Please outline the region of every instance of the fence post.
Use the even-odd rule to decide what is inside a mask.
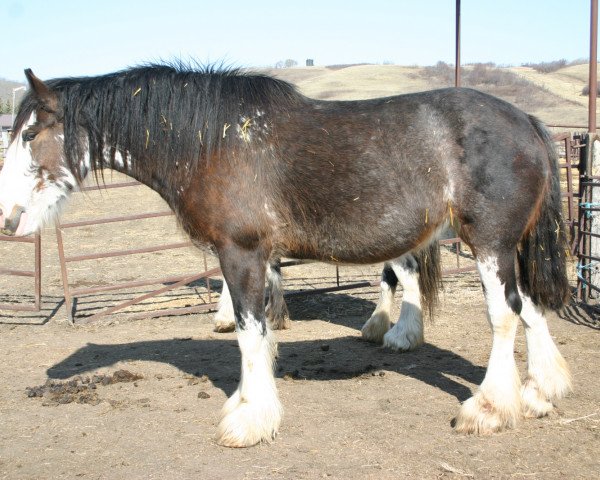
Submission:
[[[66,265],[64,246],[61,229],[58,223],[55,229],[57,242],[62,281],[63,285],[65,305],[68,321],[74,325],[74,321],[72,303],[73,299],[69,289],[68,273]]]
[[[591,207],[593,208],[590,212],[590,231],[593,235],[590,235],[590,257],[600,258],[600,216],[598,211],[594,211],[600,206],[600,188],[593,186],[588,186],[591,190]],[[597,135],[590,133],[588,136],[588,140],[587,144],[589,145],[587,162],[589,175],[593,183],[597,183],[600,178],[600,142]],[[600,288],[600,262],[591,258],[589,262],[590,278],[590,282],[593,287]],[[590,298],[595,299],[600,298],[598,290],[590,288],[588,294]]]

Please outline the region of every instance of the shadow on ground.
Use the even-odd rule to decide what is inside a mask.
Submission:
[[[41,300],[40,311],[32,311],[6,310],[0,311],[0,324],[7,325],[18,325],[41,326],[46,324],[54,318],[64,303],[64,297],[43,296]],[[28,306],[32,306],[33,301]],[[14,302],[16,306],[18,304]]]
[[[462,401],[471,395],[470,389],[448,376],[455,376],[473,384],[481,383],[485,369],[470,362],[450,351],[426,343],[418,351],[400,354],[363,341],[357,337],[349,336],[325,341],[310,341],[280,342],[277,376],[305,380],[343,380],[390,371],[415,378],[444,391]],[[187,374],[198,376],[206,375],[214,385],[229,395],[233,393],[239,380],[240,354],[236,340],[215,339],[206,340],[184,339],[173,339],[110,345],[88,344],[46,371],[51,379],[64,379],[114,365],[118,362],[147,361],[167,363]]]
[[[584,303],[580,303],[573,301],[559,313],[559,317],[572,323],[578,325],[583,325],[596,330],[600,330],[600,305],[587,305]]]

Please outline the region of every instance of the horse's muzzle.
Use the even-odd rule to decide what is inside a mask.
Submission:
[[[3,211],[0,215],[0,219],[3,219],[4,221],[0,223],[0,234],[11,236],[18,235],[23,228],[19,229],[19,227],[25,220],[24,215],[26,210],[23,206],[15,205],[12,210],[10,216],[6,217]]]

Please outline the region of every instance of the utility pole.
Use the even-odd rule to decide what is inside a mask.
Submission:
[[[591,0],[590,23],[590,47],[589,70],[588,121],[586,174],[591,185],[586,188],[591,188],[591,207],[597,208],[600,204],[600,186],[596,186],[600,181],[600,142],[598,138],[596,128],[597,124],[596,117],[596,102],[598,86],[597,77],[597,45],[598,23],[598,0]],[[588,298],[600,299],[600,261],[592,260],[600,257],[600,217],[593,209],[590,221],[590,254],[592,258],[585,267],[590,273],[589,277],[591,285],[587,293]]]
[[[461,4],[461,0],[456,0],[456,14],[455,18],[456,22],[455,27],[455,87],[461,87],[460,64],[460,35],[461,37],[460,28],[460,22]]]
[[[24,86],[20,86],[12,89],[12,109],[11,122],[14,126],[15,112],[15,96],[16,92],[21,90],[25,90],[27,88]]]

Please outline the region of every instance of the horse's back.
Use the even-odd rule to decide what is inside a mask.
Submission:
[[[287,238],[287,248],[299,256],[329,260],[372,262],[396,257],[417,247],[433,235],[454,214],[466,224],[483,204],[487,212],[495,203],[518,196],[534,199],[536,193],[545,177],[543,151],[535,137],[535,130],[526,114],[504,101],[471,89],[444,89],[427,92],[362,101],[327,102],[308,100],[304,106],[277,121],[275,129],[277,134],[275,174],[272,180],[273,194],[273,210],[278,212],[280,227],[277,231]],[[532,177],[527,183],[522,181],[522,175]]]

